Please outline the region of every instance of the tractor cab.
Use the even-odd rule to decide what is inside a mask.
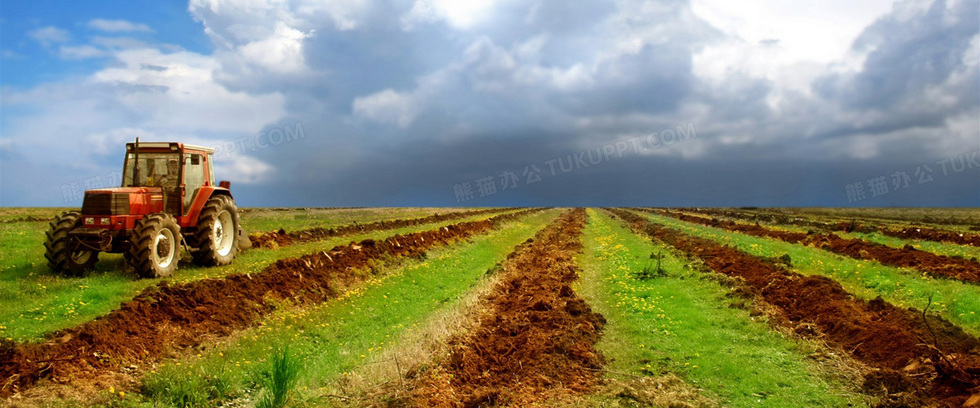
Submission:
[[[193,207],[194,200],[206,186],[208,192],[213,192],[214,182],[212,159],[213,149],[179,143],[141,143],[137,152],[135,143],[128,143],[122,183],[123,188],[130,187],[145,187],[157,200],[161,198],[163,207],[153,209],[168,213],[177,217],[186,216]]]
[[[126,144],[126,153],[122,183],[122,187],[90,190],[86,191],[81,211],[85,227],[113,231],[129,231],[143,216],[154,213],[165,213],[173,216],[182,228],[196,227],[196,221],[203,206],[213,195],[232,195],[226,186],[215,186],[212,161],[213,149],[209,148],[170,142],[140,142]],[[110,252],[118,252],[103,246],[100,250]]]

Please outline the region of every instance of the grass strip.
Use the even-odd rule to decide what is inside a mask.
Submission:
[[[916,249],[944,256],[971,259],[980,258],[980,247],[958,244],[950,242],[942,242],[933,240],[906,238],[887,235],[878,230],[846,232],[840,230],[835,224],[827,222],[815,222],[782,217],[764,218],[760,221],[749,215],[745,215],[735,211],[712,209],[708,210],[684,211],[694,215],[707,215],[716,218],[753,223],[754,222],[771,229],[795,232],[807,232],[815,228],[833,232],[844,239],[860,239],[899,249],[907,245],[913,245]]]
[[[980,263],[975,259],[952,258],[914,249],[911,245],[898,249],[857,239],[844,239],[833,233],[826,234],[803,232],[796,232],[784,229],[764,227],[758,224],[748,224],[731,221],[724,221],[713,218],[687,214],[682,212],[661,211],[660,214],[685,221],[718,228],[753,236],[775,238],[788,242],[822,249],[861,260],[867,259],[877,261],[882,264],[902,268],[907,268],[927,272],[936,276],[980,284]]]
[[[453,212],[474,210],[470,208],[309,208],[243,208],[242,213],[242,222],[246,232],[251,233],[282,229],[290,230],[315,227],[329,228],[354,223],[366,223],[399,219],[426,217],[435,214],[444,214]]]
[[[958,257],[966,259],[980,259],[980,247],[961,245],[950,243],[919,239],[908,239],[885,235],[880,232],[877,231],[873,232],[851,232],[849,233],[837,232],[838,235],[846,239],[861,239],[895,248],[901,248],[907,245],[911,245],[916,249],[940,255],[951,257]]]

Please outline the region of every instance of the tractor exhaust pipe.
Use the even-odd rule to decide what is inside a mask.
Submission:
[[[135,142],[134,149],[134,165],[132,185],[135,187],[139,187],[140,172],[139,161],[139,138],[137,137]]]

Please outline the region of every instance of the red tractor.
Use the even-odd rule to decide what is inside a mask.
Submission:
[[[86,191],[81,211],[64,212],[52,222],[46,236],[45,255],[52,271],[78,276],[92,269],[97,261],[99,252],[123,253],[127,263],[142,277],[152,278],[170,276],[176,268],[182,253],[181,245],[186,247],[197,264],[208,266],[227,265],[233,261],[240,249],[248,246],[248,239],[240,227],[238,211],[229,189],[229,182],[214,183],[213,164],[214,149],[171,142],[154,142],[140,143],[138,138],[135,143],[127,143],[122,187]]]

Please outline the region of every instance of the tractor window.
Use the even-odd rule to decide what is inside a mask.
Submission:
[[[167,188],[175,188],[179,178],[179,155],[172,153],[140,153],[139,158],[139,178],[138,183],[134,183],[133,176],[134,176],[135,154],[128,152],[126,161],[122,185],[123,187],[138,186],[157,186]]]
[[[186,187],[184,201],[185,215],[189,210],[200,189],[204,184],[206,176],[206,165],[200,154],[184,154],[184,183]]]

